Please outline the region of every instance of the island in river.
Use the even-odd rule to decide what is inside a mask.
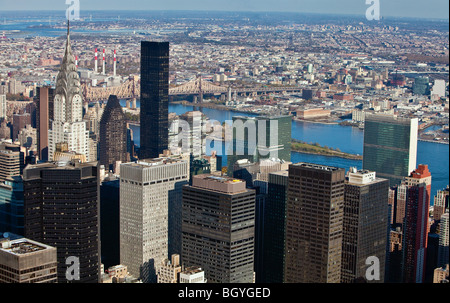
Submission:
[[[301,141],[293,139],[291,143],[291,147],[292,151],[302,153],[315,154],[319,155],[337,157],[355,160],[362,160],[362,155],[358,155],[341,152],[338,148],[333,148],[325,146],[321,146],[320,144],[316,143],[308,143]]]

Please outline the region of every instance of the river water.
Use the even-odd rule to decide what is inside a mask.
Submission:
[[[293,121],[292,126],[292,138],[310,143],[318,143],[323,146],[338,148],[343,152],[355,154],[362,154],[363,150],[363,130],[353,127],[334,124],[326,124],[298,121]],[[437,191],[446,187],[449,183],[449,145],[430,142],[418,141],[417,164],[427,164],[432,175],[432,183],[431,187],[432,193],[431,202],[433,205],[433,198]],[[362,168],[362,161],[346,159],[341,158],[292,152],[291,159],[292,163],[305,162],[344,168],[347,170],[352,167]],[[256,116],[251,114],[197,107],[179,104],[169,104],[169,111],[179,115],[188,111],[197,110],[202,111],[209,119],[221,122],[231,121],[233,116]],[[131,126],[133,133],[135,143],[138,147],[140,143],[140,131],[139,126]],[[224,167],[226,165],[226,154],[222,159]],[[207,146],[207,154],[212,150],[211,146]],[[121,100],[121,104],[125,107],[125,101]]]

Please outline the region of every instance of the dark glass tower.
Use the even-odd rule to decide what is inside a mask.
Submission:
[[[72,282],[98,283],[100,275],[100,250],[99,227],[99,196],[98,171],[96,162],[86,163],[74,162],[70,163],[46,163],[27,166],[23,173],[24,189],[24,223],[25,237],[57,248],[58,276],[58,283],[71,282],[66,279],[66,272],[71,264],[66,266],[66,261],[70,256],[79,258],[79,279]]]
[[[357,279],[366,278],[366,272],[368,268],[366,261],[369,257],[377,257],[379,261],[379,276],[372,280],[367,281],[371,283],[380,283],[384,282],[385,270],[386,248],[389,228],[388,215],[389,180],[385,179],[377,178],[375,172],[363,171],[357,171],[353,167],[348,174],[348,179],[345,184],[344,205],[343,238],[341,280],[342,283],[351,283],[356,281]]]
[[[285,283],[339,283],[341,274],[342,243],[345,169],[306,163],[289,165],[288,201],[286,208],[286,232]]]
[[[117,96],[110,96],[100,122],[100,143],[99,154],[100,164],[105,166],[106,171],[114,171],[116,162],[120,161],[124,163],[129,161],[127,150],[127,129],[125,117],[118,99]]]
[[[288,183],[288,170],[271,173],[269,174],[268,189],[268,197],[266,201],[264,216],[264,244],[265,248],[263,254],[264,265],[262,273],[262,283],[283,283],[284,271],[285,247],[286,219],[286,210]]]
[[[182,261],[185,267],[200,266],[205,272],[206,279],[211,283],[253,283],[254,277],[255,214],[255,191],[246,188],[245,181],[229,178],[218,177],[207,174],[193,176],[192,186],[184,185],[182,195],[183,199],[182,206]]]
[[[168,115],[169,68],[169,42],[155,42],[141,41],[141,96],[140,119],[140,151],[139,158],[143,159],[148,158],[157,158],[164,150],[168,149],[169,126]]]

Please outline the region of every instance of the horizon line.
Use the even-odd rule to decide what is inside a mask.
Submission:
[[[324,15],[325,16],[350,16],[354,17],[359,16],[365,20],[365,14],[332,13],[311,12],[293,11],[280,11],[272,10],[268,11],[260,10],[233,10],[211,9],[145,9],[141,10],[137,9],[85,9],[86,12],[92,11],[99,12],[167,12],[211,12],[244,13],[276,13],[299,14]],[[439,17],[426,17],[408,16],[386,15],[382,15],[380,21],[386,18],[413,19],[421,20],[446,21],[450,21],[449,17],[445,18]],[[4,9],[1,11],[10,12],[50,12],[65,11],[62,9],[29,9],[25,10],[11,9]]]

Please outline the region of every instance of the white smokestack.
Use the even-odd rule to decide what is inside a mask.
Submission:
[[[105,49],[103,49],[103,65],[102,74],[105,75],[105,63],[106,65],[105,58]]]
[[[98,55],[97,48],[95,48],[95,59],[94,63],[95,65],[94,69],[94,73],[97,73],[98,71]]]

